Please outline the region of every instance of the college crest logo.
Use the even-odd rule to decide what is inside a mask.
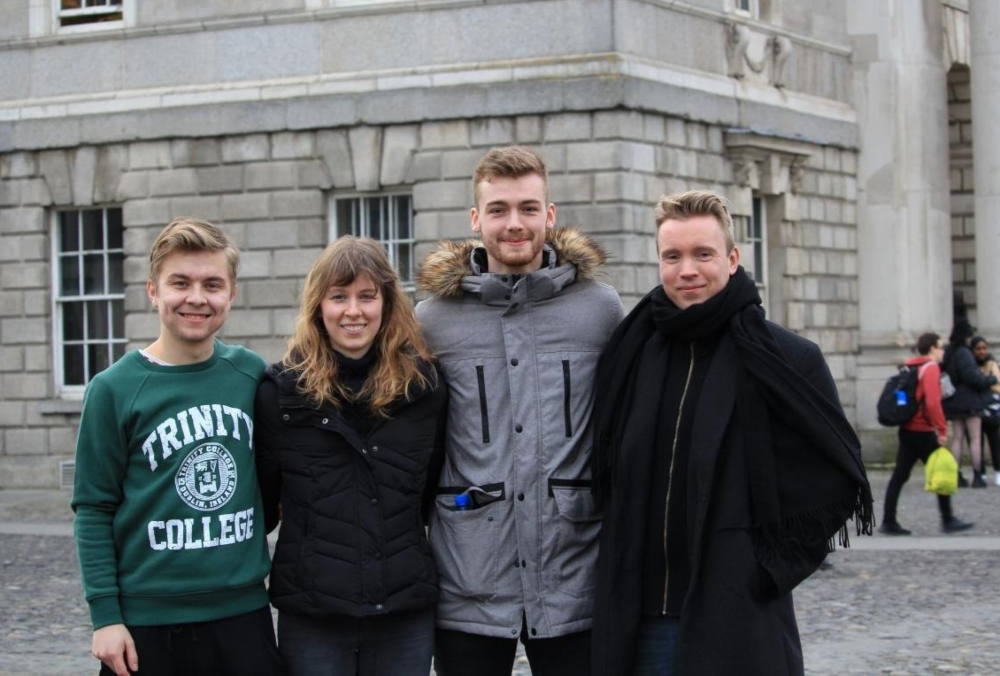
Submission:
[[[175,477],[175,485],[179,495],[188,505],[200,511],[213,511],[226,504],[234,493],[237,482],[237,474],[234,460],[230,452],[219,443],[209,442],[198,446],[189,453],[179,468]]]

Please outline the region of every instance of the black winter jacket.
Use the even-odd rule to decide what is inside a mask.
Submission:
[[[971,349],[964,345],[948,345],[944,359],[944,369],[948,374],[956,388],[955,394],[942,402],[942,407],[948,419],[969,417],[980,414],[983,409],[982,394],[997,382],[995,376],[987,376],[979,369]]]
[[[447,393],[432,366],[427,371],[434,385],[394,405],[389,419],[378,419],[365,439],[348,425],[338,409],[327,404],[317,409],[295,388],[296,373],[282,372],[280,363],[269,366],[256,395],[254,441],[267,531],[273,530],[278,523],[280,503],[281,528],[272,563],[269,592],[272,604],[282,612],[317,618],[333,616],[362,617],[422,609],[437,603],[437,575],[427,539],[422,511],[429,471],[439,471],[443,460],[443,433]]]
[[[802,676],[804,668],[791,591],[820,565],[826,554],[826,541],[816,541],[800,560],[774,561],[767,566],[757,560],[750,536],[750,495],[745,454],[737,449],[743,432],[727,422],[736,405],[737,375],[726,367],[736,360],[734,342],[726,335],[720,341],[694,409],[691,437],[691,452],[686,476],[687,522],[691,578],[679,623],[676,672],[685,676],[744,674],[756,676]],[[618,465],[617,486],[629,489],[612,491],[604,507],[592,641],[594,658],[592,676],[628,676],[632,669],[643,597],[643,551],[648,515],[652,457],[633,458]],[[840,403],[836,386],[818,346],[769,321],[770,331],[791,365],[832,401]],[[771,411],[770,428],[776,457],[780,463],[793,463],[804,441],[775,411]],[[644,429],[629,418],[622,448],[632,447],[631,437]]]

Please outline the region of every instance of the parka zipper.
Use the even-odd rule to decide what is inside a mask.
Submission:
[[[667,494],[664,509],[664,519],[663,544],[665,571],[662,614],[667,614],[667,598],[670,574],[668,558],[668,531],[669,503],[674,475],[674,471],[681,420],[695,362],[694,341],[690,345],[690,362],[679,406],[672,443],[671,461],[669,469]]]
[[[569,360],[563,360],[562,365],[564,388],[564,412],[565,432],[566,438],[572,438],[571,400],[571,381],[570,364]]]
[[[488,408],[487,407],[486,388],[484,372],[484,365],[477,365],[476,367],[479,393],[480,399],[482,434],[483,444],[489,444],[490,440]]]

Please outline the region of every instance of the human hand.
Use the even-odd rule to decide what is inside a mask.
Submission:
[[[939,445],[945,447],[947,447],[947,442],[948,438],[947,435],[940,435],[939,433],[938,437]]]
[[[138,658],[133,639],[124,624],[116,624],[103,627],[94,631],[92,643],[92,654],[114,672],[116,676],[129,676],[130,672],[139,671]]]

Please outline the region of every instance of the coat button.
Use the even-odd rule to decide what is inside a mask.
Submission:
[[[517,636],[519,632],[518,631],[517,629],[512,629],[511,632],[513,636]]]
[[[378,499],[376,498],[372,498],[370,502],[371,502],[372,505],[377,505],[378,503]]]
[[[378,446],[373,446],[371,450],[374,452],[377,452],[378,450]]]
[[[384,605],[382,604],[376,604],[376,607],[375,605],[376,610],[382,610],[384,609]]]
[[[525,497],[524,493],[519,493],[517,497],[518,500],[520,501],[524,501]]]
[[[512,366],[516,366],[520,363],[519,362],[517,358],[513,358],[510,363],[511,363]]]
[[[532,628],[531,631],[532,635],[534,636],[538,635],[536,634],[538,633],[536,628]]]
[[[520,433],[523,431],[523,427],[519,424],[515,426],[515,432]]]
[[[328,418],[323,418],[322,420],[322,424],[328,424],[329,420]]]
[[[282,417],[284,421],[288,421],[290,418],[289,414],[284,414]]]

